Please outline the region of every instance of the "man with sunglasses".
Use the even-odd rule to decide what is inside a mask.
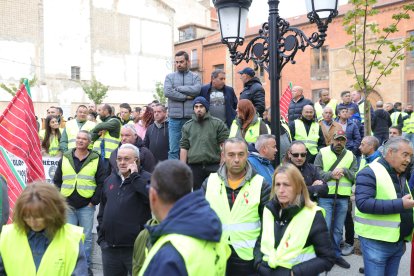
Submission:
[[[348,200],[352,193],[352,186],[355,179],[355,175],[358,169],[356,157],[351,151],[345,148],[347,140],[346,133],[342,130],[338,130],[333,137],[333,144],[321,149],[317,156],[314,163],[320,174],[323,180],[327,182],[328,186],[328,195],[319,198],[319,206],[325,209],[326,213],[325,218],[333,240],[333,245],[336,257],[335,264],[343,268],[349,269],[350,265],[341,255],[340,243],[342,239],[343,229],[348,208]]]
[[[319,173],[313,164],[308,163],[306,159],[307,153],[306,147],[304,143],[300,141],[294,141],[289,148],[286,156],[285,157],[285,161],[292,164],[298,168],[304,178],[306,184],[310,195],[312,200],[316,202],[319,197],[327,195],[328,189],[327,183],[323,181]]]
[[[140,168],[139,150],[136,146],[127,143],[120,146],[118,152],[116,159],[118,172],[112,171],[111,175],[105,180],[101,198],[101,204],[98,216],[98,242],[102,251],[102,259],[104,275],[132,275],[132,264],[133,248],[135,239],[143,228],[145,224],[151,217],[147,184],[148,186],[150,182],[151,174]]]

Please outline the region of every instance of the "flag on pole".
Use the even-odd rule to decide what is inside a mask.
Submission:
[[[22,84],[16,94],[10,102],[0,117],[0,174],[6,178],[8,186],[10,208],[12,211],[16,199],[27,184],[37,180],[44,180],[45,178],[43,165],[42,161],[40,140],[38,136],[37,127],[33,105],[28,87],[26,79],[26,85]]]
[[[281,117],[282,115],[287,123],[288,121],[288,110],[290,102],[292,98],[292,84],[290,81],[289,84],[285,91],[284,91],[280,100],[280,111]]]

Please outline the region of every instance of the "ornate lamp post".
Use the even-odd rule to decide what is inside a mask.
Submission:
[[[268,72],[270,81],[271,105],[271,129],[276,138],[277,145],[280,146],[280,133],[279,84],[281,71],[288,62],[295,64],[294,58],[298,50],[305,51],[306,47],[319,48],[324,44],[328,25],[338,13],[337,8],[338,0],[305,0],[307,6],[308,12],[307,16],[310,22],[317,24],[318,32],[313,33],[308,37],[299,29],[291,26],[286,20],[280,17],[278,8],[280,0],[268,0],[269,10],[269,18],[268,22],[264,23],[257,36],[248,43],[244,51],[237,51],[238,46],[243,46],[248,10],[253,0],[213,0],[214,5],[218,13],[219,20],[222,39],[222,43],[227,45],[230,53],[230,57],[234,65],[240,64],[244,59],[246,62],[253,61],[256,67],[259,66],[264,68]],[[276,161],[277,166],[280,161],[280,155],[278,150]]]

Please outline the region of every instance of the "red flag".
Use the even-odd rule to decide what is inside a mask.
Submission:
[[[282,115],[287,123],[288,121],[288,109],[290,102],[292,98],[292,90],[291,92],[292,85],[290,82],[289,85],[284,92],[280,100],[280,111],[281,117]]]
[[[30,183],[37,180],[43,180],[45,179],[41,153],[40,149],[41,147],[37,131],[37,125],[34,112],[33,104],[29,92],[23,83],[20,88],[0,117],[0,146],[4,147],[1,152],[0,157],[0,174],[4,175],[8,182],[10,205],[12,210],[15,200],[27,183]]]

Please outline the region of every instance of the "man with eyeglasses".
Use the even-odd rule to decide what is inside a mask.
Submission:
[[[285,157],[285,161],[294,165],[298,168],[304,178],[306,184],[310,195],[312,200],[316,202],[319,197],[327,195],[328,189],[327,183],[323,181],[319,173],[316,169],[314,165],[307,162],[306,160],[307,152],[306,147],[304,143],[300,141],[294,141],[289,148],[286,156]]]
[[[88,148],[91,142],[91,135],[86,130],[80,130],[76,137],[76,147],[64,153],[63,157],[58,163],[53,182],[59,188],[61,193],[66,199],[71,208],[68,210],[67,221],[71,224],[83,227],[85,236],[85,251],[88,263],[89,270],[89,275],[92,275],[91,265],[92,241],[92,231],[95,208],[100,202],[100,197],[103,183],[108,174],[105,169],[103,162],[97,153]]]
[[[132,275],[132,264],[133,248],[135,239],[143,228],[145,224],[151,217],[147,186],[150,184],[151,174],[140,168],[139,150],[136,146],[127,143],[120,146],[116,159],[118,172],[112,171],[111,175],[105,180],[101,199],[101,203],[98,218],[98,243],[101,247],[103,268],[104,275]]]
[[[352,186],[355,179],[355,175],[358,169],[356,157],[351,151],[345,148],[347,140],[346,133],[342,130],[338,130],[333,137],[333,144],[321,149],[315,159],[315,166],[319,172],[323,180],[327,182],[328,186],[328,195],[319,198],[319,206],[325,209],[326,213],[325,218],[333,240],[333,245],[336,257],[335,264],[343,268],[349,269],[350,265],[341,255],[340,243],[342,239],[343,229],[348,208],[348,200],[352,193]]]

